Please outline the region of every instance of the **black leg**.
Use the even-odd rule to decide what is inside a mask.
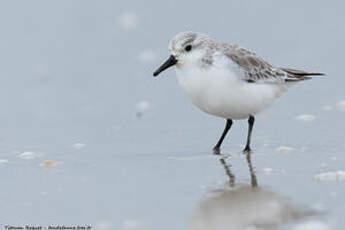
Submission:
[[[251,151],[250,144],[251,140],[251,136],[254,123],[254,116],[250,115],[248,121],[248,126],[249,124],[248,131],[247,142],[244,150],[245,152],[250,151]]]
[[[231,119],[227,119],[225,128],[220,138],[214,148],[213,147],[214,154],[220,154],[220,147],[227,133],[231,127],[232,123],[233,123]]]

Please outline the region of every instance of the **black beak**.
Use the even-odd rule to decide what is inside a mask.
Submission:
[[[170,67],[176,64],[177,62],[176,58],[172,55],[168,58],[168,60],[163,63],[153,74],[154,77],[158,76],[161,72]]]

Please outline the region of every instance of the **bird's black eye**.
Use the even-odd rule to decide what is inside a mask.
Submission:
[[[185,51],[189,52],[190,50],[191,52],[192,46],[191,45],[187,45],[185,48]]]

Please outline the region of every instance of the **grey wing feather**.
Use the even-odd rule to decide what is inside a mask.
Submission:
[[[312,78],[307,76],[324,75],[320,73],[312,73],[303,71],[284,68],[279,68],[272,65],[261,58],[254,53],[243,48],[236,46],[229,46],[226,50],[225,55],[229,57],[232,61],[239,65],[239,66],[244,72],[244,80],[250,82],[269,82],[273,83],[290,82],[305,80]]]
[[[291,77],[285,80],[288,81],[294,81],[307,80],[313,78],[310,76],[322,76],[326,74],[314,72],[308,72],[300,70],[285,68],[279,68],[282,70],[288,73]]]

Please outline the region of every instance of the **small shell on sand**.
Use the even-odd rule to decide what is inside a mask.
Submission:
[[[75,145],[74,143],[72,147],[77,150],[78,150],[82,149],[86,147],[86,144],[82,143],[75,143]]]
[[[329,111],[332,110],[332,106],[326,105],[321,108],[325,111]]]
[[[57,162],[53,160],[45,160],[44,162],[39,165],[46,168],[51,168],[57,165]]]
[[[295,150],[296,149],[288,146],[280,145],[282,146],[280,146],[277,148],[276,149],[277,152],[284,154],[286,154],[290,152]]]
[[[311,114],[302,114],[295,117],[295,118],[300,121],[305,122],[309,122],[314,120],[315,118],[315,116]]]
[[[314,178],[318,181],[338,181],[336,182],[344,181],[345,179],[345,171],[339,170],[337,171],[332,171],[320,173],[315,175]]]
[[[136,117],[138,118],[142,117],[144,113],[149,112],[152,108],[152,104],[150,102],[146,101],[140,101],[142,102],[138,102],[135,106],[136,112]]]
[[[345,100],[340,100],[342,101],[339,101],[336,105],[337,108],[341,111],[345,111]]]
[[[0,165],[4,165],[8,163],[8,160],[6,159],[0,159]]]
[[[132,12],[124,12],[120,17],[120,23],[123,28],[127,30],[131,30],[136,28],[138,25],[138,19],[137,15]]]

